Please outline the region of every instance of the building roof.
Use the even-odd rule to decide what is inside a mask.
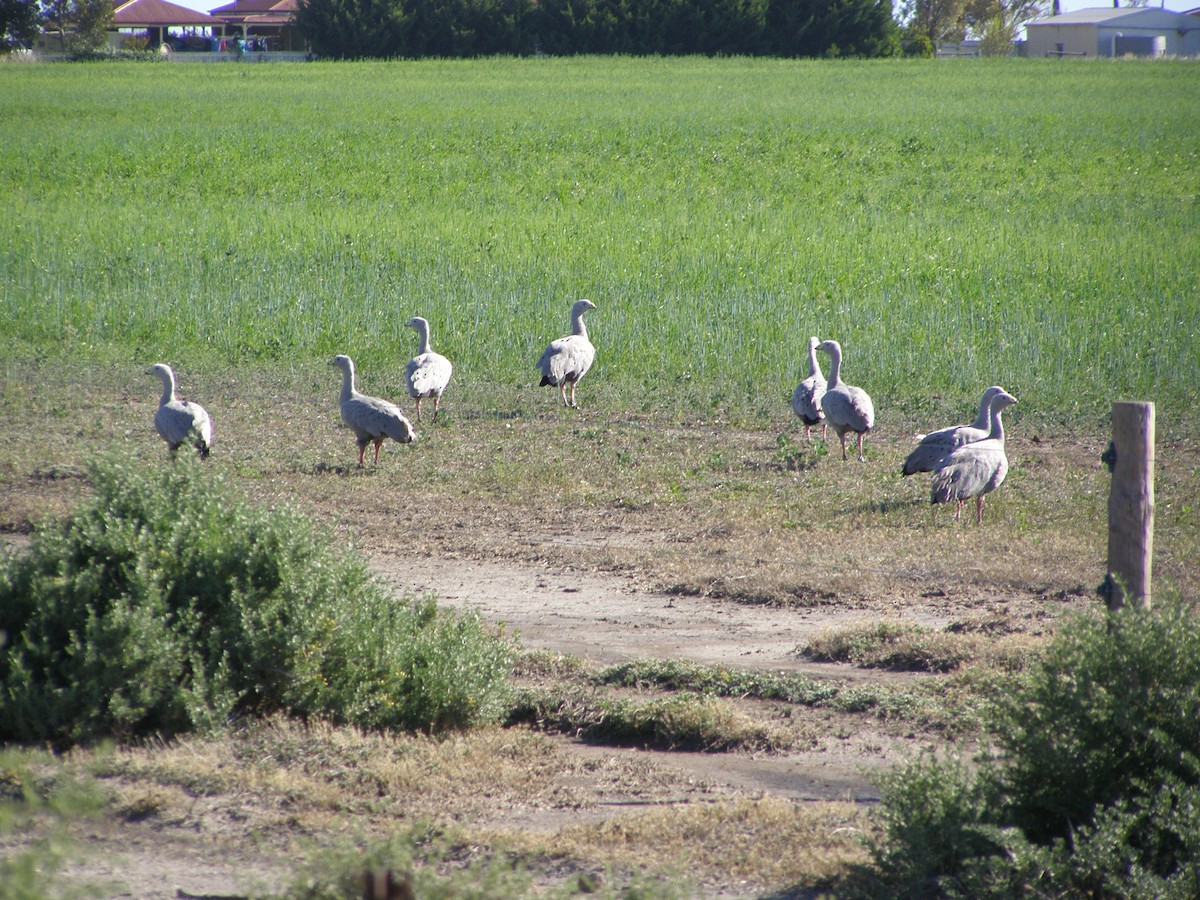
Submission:
[[[1076,10],[1056,16],[1048,16],[1029,22],[1026,26],[1051,25],[1059,26],[1068,25],[1092,25],[1098,27],[1105,27],[1123,25],[1149,28],[1162,27],[1175,27],[1176,20],[1189,18],[1184,14],[1160,8],[1132,7],[1097,7]]]
[[[296,0],[234,0],[234,1],[209,11],[211,15],[224,18],[233,17],[241,17],[274,13],[293,13],[296,9]]]
[[[188,26],[221,27],[223,22],[205,13],[197,11],[163,0],[118,0],[114,4],[113,25],[117,27],[139,27]]]
[[[297,0],[234,0],[236,1],[211,10],[212,15],[227,24],[262,25],[287,25],[292,23],[297,6]]]

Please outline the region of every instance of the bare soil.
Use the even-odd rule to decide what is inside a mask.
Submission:
[[[375,571],[399,594],[435,594],[443,605],[475,612],[532,648],[604,665],[645,658],[673,658],[766,671],[791,671],[840,682],[902,684],[938,676],[811,662],[799,652],[813,636],[857,623],[887,619],[935,627],[1000,619],[1008,632],[1044,638],[1067,613],[1093,609],[1104,563],[1102,435],[1010,436],[1011,484],[990,501],[984,527],[927,505],[926,484],[894,474],[920,423],[871,437],[866,465],[819,454],[809,444],[788,450],[776,432],[794,430],[793,421],[749,432],[701,422],[663,428],[634,416],[614,425],[600,413],[517,415],[512,420],[463,417],[431,428],[410,449],[387,444],[378,466],[353,467],[353,443],[331,414],[328,399],[300,389],[268,386],[307,429],[302,447],[289,429],[263,426],[254,404],[230,402],[214,457],[262,503],[298,503],[366,555]],[[546,758],[537,778],[515,785],[472,781],[402,797],[405,813],[368,805],[353,818],[357,833],[385,836],[420,812],[490,833],[559,840],[579,826],[739,800],[816,804],[844,801],[863,810],[879,800],[873,774],[958,738],[877,716],[745,701],[753,716],[781,722],[805,738],[783,753],[689,753],[591,745],[570,735],[537,735]],[[310,806],[248,791],[150,798],[170,814],[126,815],[86,826],[74,875],[115,879],[114,897],[242,896],[285,885],[313,846],[348,824],[318,821]],[[91,433],[46,415],[0,436],[0,532],[19,544],[36,520],[69,510],[86,484],[86,465],[102,445],[122,444],[157,465],[163,452],[149,431],[146,398],[138,391],[111,391],[100,398],[75,398],[99,410]],[[1167,582],[1195,596],[1199,451],[1181,442],[1162,450],[1160,570]],[[694,866],[705,898],[790,896],[771,875],[726,877],[701,861]],[[35,391],[12,382],[9,416],[37,415]],[[116,780],[126,794],[158,790],[135,779]],[[68,448],[48,460],[42,447]]]

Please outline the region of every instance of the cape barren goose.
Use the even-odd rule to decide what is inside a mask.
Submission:
[[[363,466],[365,449],[368,443],[374,442],[376,463],[383,439],[390,437],[401,443],[409,443],[417,437],[411,425],[397,406],[385,400],[361,394],[355,389],[355,368],[351,358],[344,355],[337,355],[330,364],[342,370],[343,382],[340,398],[340,410],[343,421],[355,433],[359,454],[359,465]]]
[[[976,419],[971,425],[950,426],[919,437],[919,443],[904,461],[901,474],[905,477],[916,473],[933,471],[944,458],[960,446],[989,437],[989,427],[990,405],[992,397],[1004,391],[1002,387],[990,386],[982,394]]]
[[[440,406],[441,397],[447,387],[451,377],[453,368],[449,359],[431,350],[428,321],[421,317],[413,317],[406,324],[417,332],[419,343],[418,354],[406,366],[406,382],[409,395],[416,400],[417,418],[421,422],[421,407],[423,399],[434,398],[434,421],[436,421]]]
[[[589,299],[580,299],[571,306],[571,334],[551,342],[538,360],[537,367],[543,374],[539,386],[559,386],[561,399],[566,407],[577,408],[575,393],[576,384],[584,377],[594,361],[595,349],[589,340],[583,318],[584,313],[596,307]],[[570,397],[568,402],[567,390],[570,386]]]
[[[826,437],[827,425],[824,412],[821,407],[821,401],[826,391],[827,383],[820,369],[816,353],[820,343],[819,337],[810,337],[809,342],[809,373],[794,390],[791,401],[792,409],[805,425],[806,438],[811,439],[811,426],[822,424],[822,438]]]
[[[870,432],[874,424],[874,411],[871,399],[863,389],[843,383],[840,377],[842,353],[840,344],[833,340],[826,340],[817,348],[829,355],[831,359],[831,370],[825,392],[821,399],[821,406],[828,424],[833,427],[841,442],[843,460],[847,460],[846,445],[846,432],[853,431],[857,434],[858,460],[865,462],[863,454],[863,440],[866,433]]]
[[[1017,403],[1016,398],[1002,390],[990,399],[990,426],[987,438],[963,445],[952,451],[935,469],[932,479],[931,504],[957,501],[956,519],[960,517],[962,507],[967,499],[975,498],[977,505],[977,523],[982,524],[982,510],[985,496],[999,487],[1005,479],[1008,469],[1001,412],[1004,408]]]
[[[158,377],[162,383],[163,389],[158,409],[154,417],[154,424],[158,433],[167,444],[172,454],[184,443],[189,443],[197,449],[202,459],[208,459],[212,443],[212,430],[210,417],[204,408],[195,402],[175,397],[175,376],[170,366],[162,363],[157,363],[148,368],[147,373]]]

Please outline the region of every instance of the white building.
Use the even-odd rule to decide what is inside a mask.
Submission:
[[[1151,57],[1166,56],[1200,56],[1200,17],[1153,8],[1104,7],[1083,9],[1061,15],[1037,19],[1026,24],[1025,55],[1031,57],[1056,56],[1117,57],[1128,55]]]

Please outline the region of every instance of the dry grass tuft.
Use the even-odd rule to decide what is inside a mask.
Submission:
[[[798,803],[765,796],[685,806],[662,806],[643,813],[565,829],[540,844],[522,841],[519,846],[552,855],[588,859],[603,858],[612,864],[656,868],[683,873],[701,881],[721,878],[728,885],[731,879],[751,891],[766,885],[825,885],[868,857],[861,840],[872,827],[864,810],[849,803]]]
[[[805,658],[820,662],[842,662],[862,667],[921,672],[951,672],[966,666],[980,666],[1008,671],[1022,671],[1036,655],[1044,639],[1015,632],[1017,627],[1010,621],[990,617],[978,622],[956,622],[942,631],[915,623],[890,620],[865,621],[851,626],[827,629],[809,640],[801,652]],[[1004,634],[997,639],[990,635],[997,632]]]

